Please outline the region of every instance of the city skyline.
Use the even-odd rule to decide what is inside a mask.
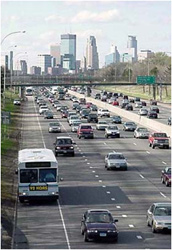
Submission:
[[[1,48],[2,53],[8,52],[14,50],[14,58],[17,53],[23,51],[27,51],[27,56],[21,57],[21,60],[26,59],[28,63],[28,68],[37,64],[37,58],[38,54],[50,54],[50,45],[60,43],[60,38],[62,34],[76,34],[77,39],[76,58],[80,60],[86,55],[86,45],[88,37],[93,35],[96,39],[100,68],[105,64],[105,57],[109,52],[111,44],[117,46],[120,54],[126,52],[128,35],[135,36],[138,42],[138,52],[142,49],[149,49],[155,52],[162,51],[167,52],[171,51],[171,27],[170,16],[171,10],[169,1],[156,1],[152,2],[138,1],[128,2],[130,1],[112,1],[108,2],[102,1],[97,2],[77,1],[78,2],[70,1],[65,2],[57,1],[50,2],[44,1],[36,1],[32,2],[18,1],[2,1],[1,6],[2,10],[1,29],[1,38],[11,32],[21,30],[26,30],[26,34],[16,34],[7,38],[4,42]],[[18,46],[14,49],[7,49],[11,46],[16,45]],[[38,11],[40,7],[41,2],[41,12]]]

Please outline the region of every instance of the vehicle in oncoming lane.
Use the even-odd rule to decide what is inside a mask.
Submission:
[[[158,106],[151,106],[150,109],[152,111],[156,111],[154,112],[159,113],[159,109]]]
[[[15,99],[13,102],[14,105],[16,105],[20,106],[21,105],[21,101],[19,99]]]
[[[150,105],[157,105],[157,101],[152,99],[150,99]]]
[[[150,133],[147,128],[141,127],[137,127],[134,131],[134,138],[137,138],[135,139],[140,138],[148,138]]]
[[[130,104],[128,104],[125,106],[125,110],[129,110],[132,111],[133,110],[133,106]]]
[[[171,117],[169,117],[167,121],[167,124],[171,126]]]
[[[59,122],[50,122],[48,126],[48,132],[50,133],[57,132],[61,132],[61,126]]]
[[[156,111],[150,111],[152,110],[148,111],[147,117],[150,118],[152,118],[157,119],[158,117],[158,115]]]
[[[137,127],[137,125],[133,122],[125,122],[123,125],[123,130],[126,131],[134,131]]]
[[[171,186],[171,167],[166,167],[163,171],[162,169],[161,176],[161,182],[167,186]]]
[[[135,108],[142,108],[142,102],[135,102]]]
[[[148,110],[144,108],[141,108],[138,113],[138,114],[142,116],[146,116],[148,114]]]
[[[62,137],[57,137],[55,143],[54,142],[55,148],[55,156],[58,156],[60,154],[70,155],[73,156],[75,155],[74,146],[75,143],[73,142],[71,137],[61,136]]]
[[[165,203],[153,203],[150,207],[147,212],[147,225],[150,226],[151,226],[153,234],[154,233],[156,233],[161,232],[165,230],[171,230],[171,203],[167,203],[163,202]]]
[[[111,137],[111,138],[115,137],[120,138],[120,133],[119,129],[116,125],[110,124],[105,128],[105,137],[107,138]]]
[[[117,242],[118,238],[118,232],[116,224],[117,221],[118,223],[118,220],[113,218],[113,217],[109,210],[103,209],[89,209],[91,210],[87,210],[83,215],[81,221],[81,234],[84,235],[84,241],[87,242],[91,240],[109,240]]]
[[[108,170],[114,169],[118,169],[127,170],[128,166],[127,161],[123,155],[124,154],[120,153],[113,151],[115,152],[112,152],[108,153],[105,157],[105,168]]]

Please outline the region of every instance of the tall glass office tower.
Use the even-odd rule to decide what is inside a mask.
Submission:
[[[137,60],[137,41],[135,36],[130,36],[130,35],[128,36],[127,47],[128,51],[127,51],[130,56],[131,56],[132,62],[136,62]]]
[[[87,69],[92,69],[97,70],[99,67],[99,62],[97,49],[96,40],[94,36],[90,36],[88,40],[87,38],[86,54],[86,63]]]
[[[75,70],[76,68],[76,35],[70,34],[64,34],[62,35],[61,36],[61,63],[63,68],[69,70]]]

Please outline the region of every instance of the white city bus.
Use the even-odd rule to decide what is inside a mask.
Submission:
[[[59,181],[58,172],[58,163],[56,159],[52,150],[43,148],[34,148],[32,149],[24,149],[19,151],[18,160],[18,171],[17,169],[18,177],[18,193],[20,202],[22,203],[26,200],[31,200],[41,198],[49,198],[53,200],[57,200],[59,196],[59,190],[58,179]]]
[[[27,87],[25,90],[25,95],[28,96],[32,96],[33,94],[33,88],[31,87]]]

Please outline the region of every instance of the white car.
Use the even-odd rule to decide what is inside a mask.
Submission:
[[[13,102],[14,105],[21,105],[21,101],[19,99],[15,99]]]
[[[71,126],[73,122],[77,120],[77,121],[81,119],[76,115],[72,115],[71,117],[70,115],[69,122],[70,127]]]
[[[135,108],[142,108],[142,102],[135,102]]]
[[[127,160],[125,158],[122,153],[120,153],[113,151],[115,152],[108,153],[106,157],[105,158],[105,168],[107,168],[107,170],[114,169],[120,169],[127,170],[128,164],[127,165]]]
[[[40,115],[44,113],[44,112],[49,110],[50,109],[46,106],[41,106],[39,110],[39,113]]]
[[[109,124],[108,127],[105,128],[105,137],[107,138],[111,137],[115,137],[120,138],[120,133],[119,129],[116,125],[112,124]]]
[[[98,123],[96,125],[96,129],[99,130],[105,130],[106,127],[108,127],[108,125],[107,121],[103,120],[102,120],[98,121]]]
[[[109,104],[111,104],[118,98],[114,97],[111,97],[108,101]]]
[[[98,116],[103,117],[103,116],[110,117],[110,113],[109,110],[100,108],[99,110],[98,108]]]
[[[134,137],[137,138],[148,138],[150,133],[147,129],[148,128],[141,127],[137,127],[134,132]]]
[[[59,104],[56,105],[56,110],[59,111],[60,111],[60,110],[62,106],[63,105],[59,103]]]
[[[77,120],[79,121],[74,121],[71,126],[71,132],[77,132],[78,128],[81,123],[81,121]]]
[[[138,113],[140,115],[144,116],[145,114],[145,117],[148,113],[148,110],[144,108],[141,108]]]

